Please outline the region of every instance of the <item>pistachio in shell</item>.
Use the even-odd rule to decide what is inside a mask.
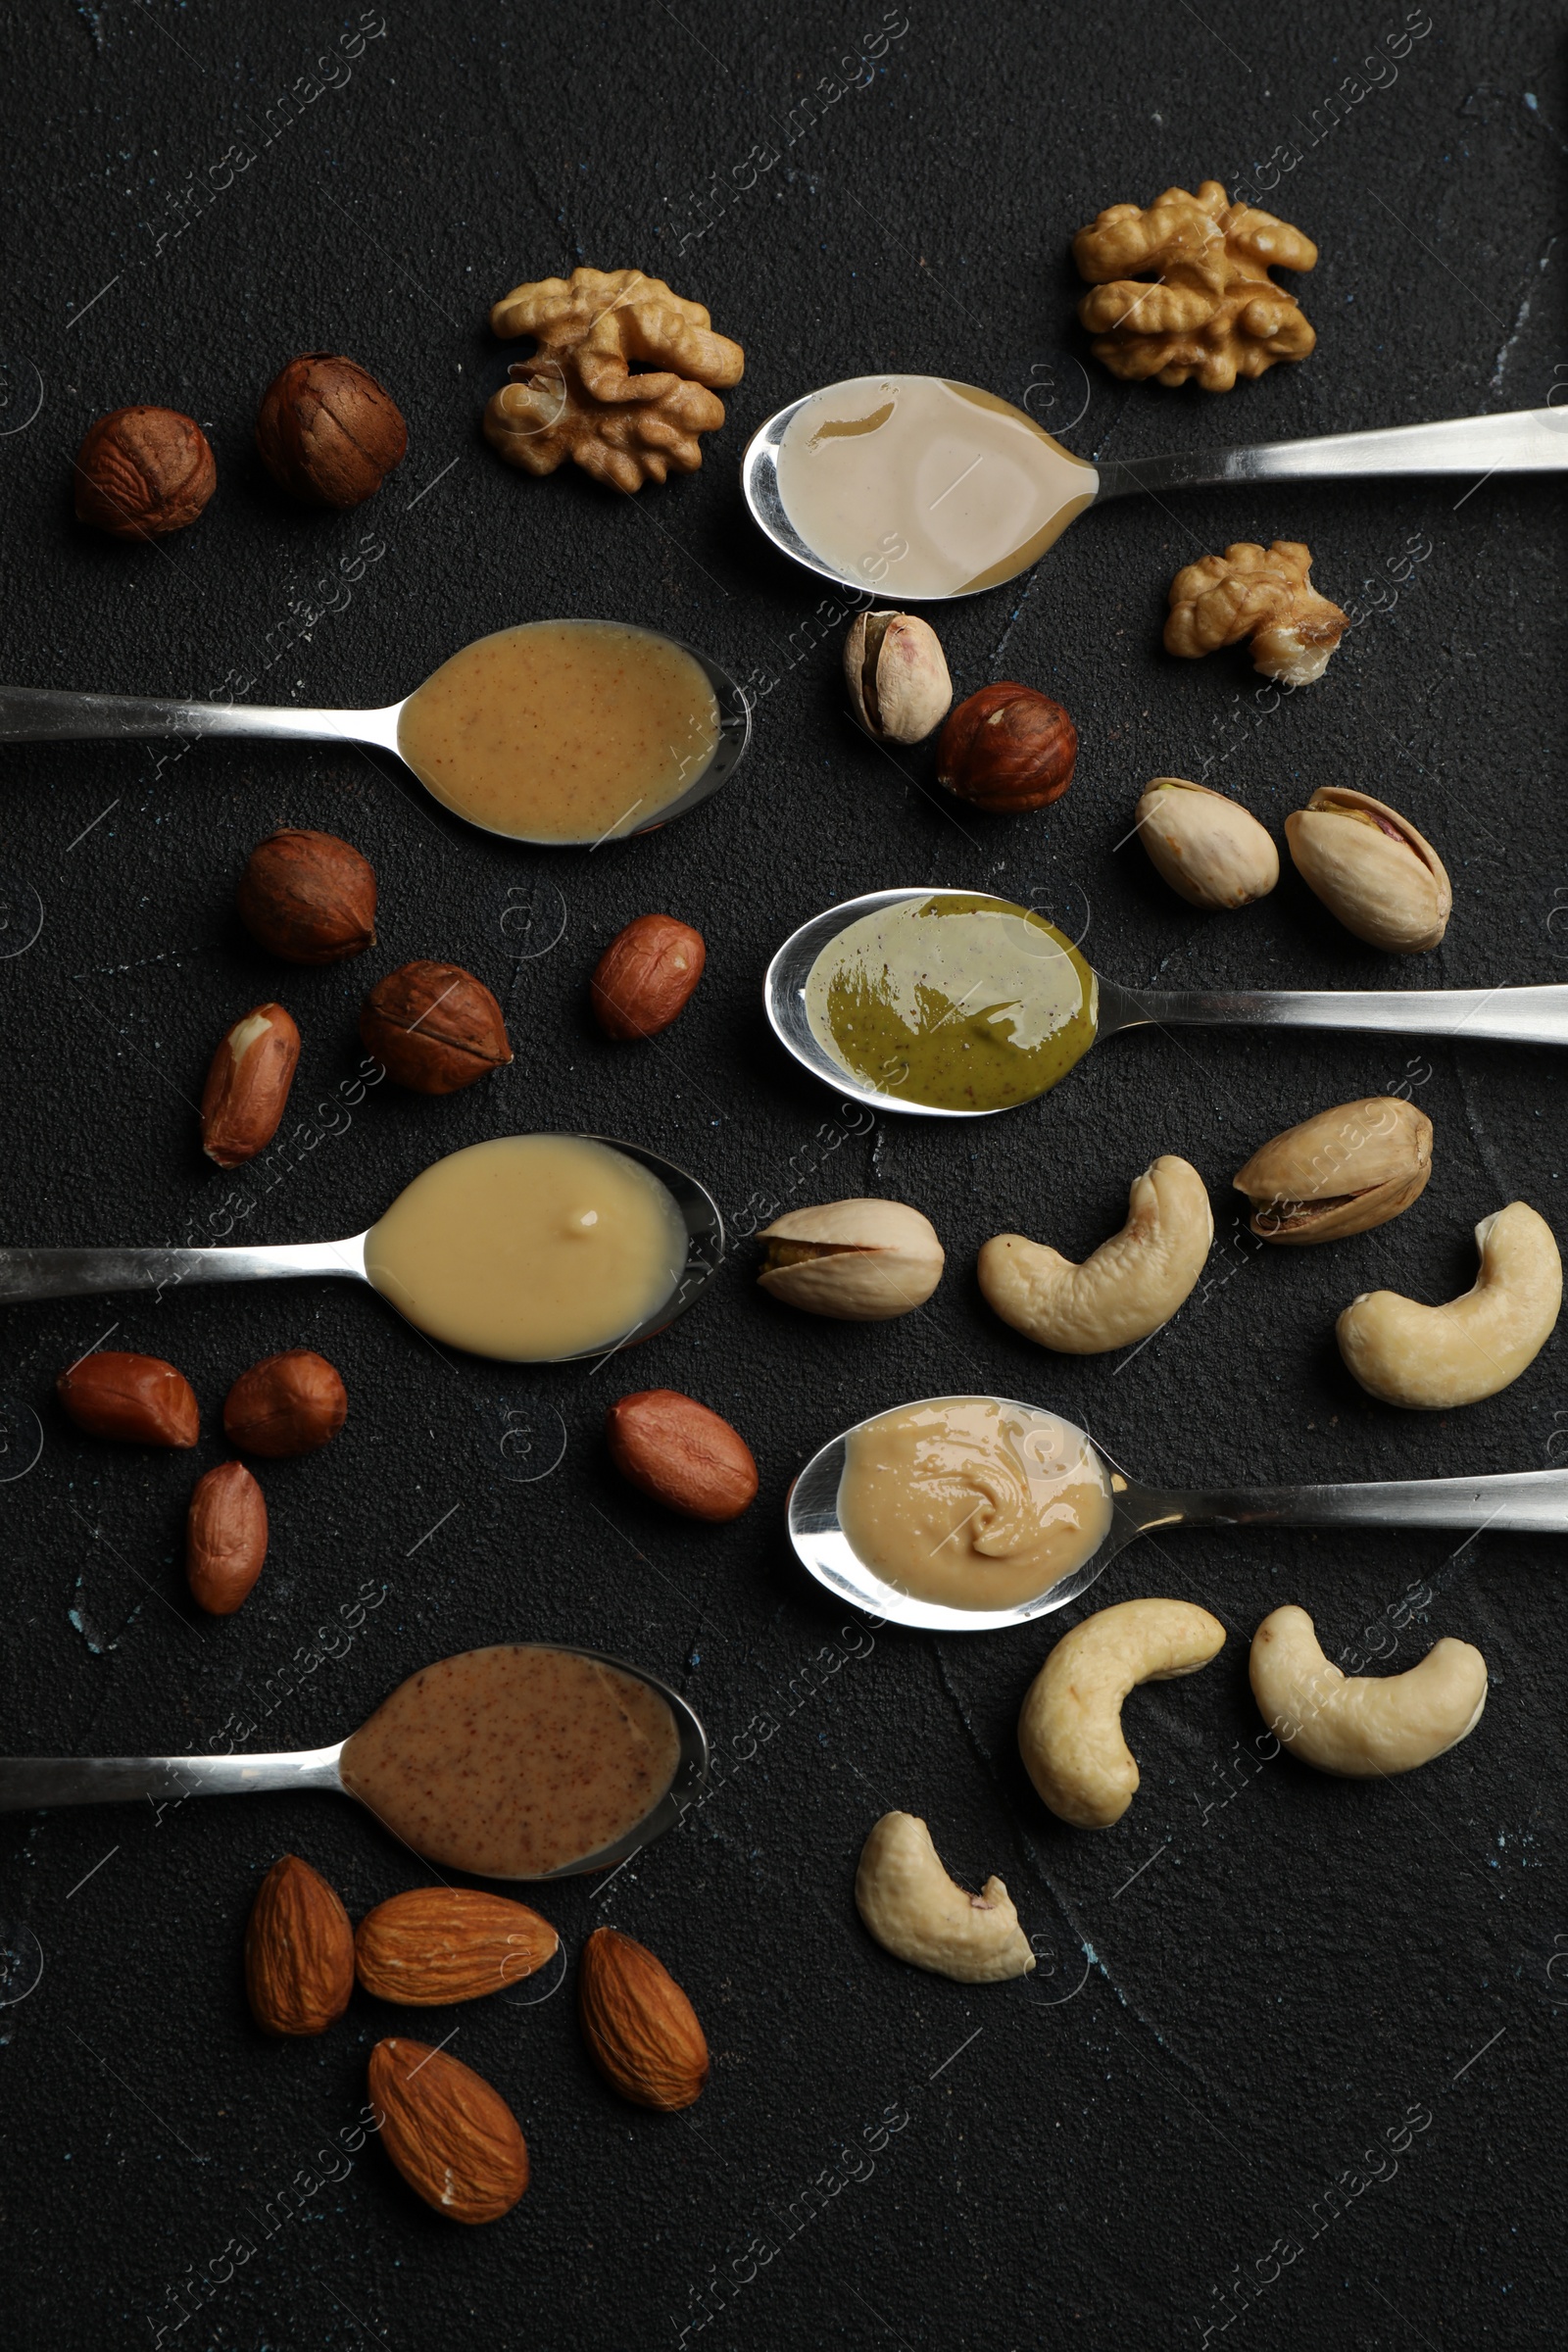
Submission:
[[[921,1306],[935,1291],[944,1270],[945,1252],[934,1228],[922,1213],[905,1203],[872,1199],[854,1199],[791,1211],[761,1231],[760,1238],[766,1246],[759,1284],[786,1303],[831,1319],[861,1321],[892,1319]]]
[[[1254,1152],[1233,1181],[1251,1202],[1250,1230],[1264,1240],[1288,1246],[1310,1246],[1369,1231],[1402,1213],[1421,1194],[1430,1178],[1433,1131],[1430,1119],[1404,1098],[1387,1097],[1360,1100],[1327,1109],[1282,1133]]]
[[[1451,884],[1438,852],[1404,816],[1373,797],[1347,787],[1326,787],[1314,792],[1305,808],[1287,815],[1285,826],[1291,856],[1304,882],[1348,930],[1370,945],[1400,955],[1433,950],[1444,937],[1451,907]]]
[[[1163,776],[1152,779],[1137,803],[1135,817],[1140,840],[1160,876],[1189,904],[1210,910],[1234,910],[1270,893],[1280,876],[1277,849],[1267,831],[1246,808],[1210,788],[1180,777]]]
[[[874,740],[912,745],[925,740],[943,720],[952,705],[952,682],[941,643],[931,626],[916,615],[880,611],[858,614],[847,635],[844,654],[845,677],[855,716]]]

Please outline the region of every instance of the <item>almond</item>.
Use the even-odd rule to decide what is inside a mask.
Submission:
[[[268,1512],[262,1490],[248,1468],[234,1460],[210,1469],[197,1483],[187,1511],[186,1573],[193,1599],[208,1613],[222,1616],[236,1612],[257,1582],[265,1562],[269,1537]]]
[[[291,1016],[279,1004],[268,1003],[252,1008],[221,1040],[210,1064],[201,1103],[203,1150],[220,1167],[230,1168],[251,1159],[271,1140],[283,1116],[301,1050],[300,1034]]]
[[[578,1985],[580,2023],[591,2056],[609,2083],[631,2102],[667,2112],[694,2104],[707,2082],[710,2067],[707,2041],[690,2000],[652,1951],[618,1931],[602,1927],[591,1934],[581,1955]]]
[[[305,1862],[288,1854],[275,1863],[264,1879],[252,1910],[245,1937],[245,1970],[248,1998],[255,2021],[267,2033],[277,2035],[313,2035],[323,2032],[346,2010],[354,1981],[354,1933],[343,1905],[332,1887]]]
[[[135,1353],[100,1350],[88,1355],[57,1377],[56,1390],[62,1405],[77,1425],[94,1436],[172,1448],[190,1448],[198,1443],[200,1418],[196,1395],[182,1374],[167,1361]]]
[[[341,1376],[324,1357],[306,1349],[292,1349],[262,1360],[240,1376],[229,1391],[223,1409],[223,1430],[231,1445],[267,1458],[287,1458],[320,1448],[343,1427],[349,1405]]]
[[[662,1388],[628,1395],[608,1408],[606,1428],[611,1456],[617,1471],[643,1494],[683,1515],[715,1524],[736,1518],[750,1506],[758,1492],[759,1476],[754,1456],[739,1433],[723,1418],[693,1397]]]
[[[706,965],[706,945],[700,932],[666,914],[651,913],[637,917],[616,934],[603,954],[590,981],[590,1003],[600,1026],[612,1040],[627,1041],[652,1037],[672,1023],[694,993]]]
[[[535,1973],[559,1950],[558,1933],[539,1915],[521,1903],[485,1892],[455,1887],[433,1886],[410,1890],[378,1905],[361,1921],[355,1936],[359,1981],[367,1991],[399,2004],[422,2006],[468,2000],[501,1989]]]
[[[514,2117],[498,2092],[473,2071],[442,2050],[411,2039],[390,2037],[375,2045],[368,2063],[368,2089],[384,2147],[409,2184],[435,2212],[471,2226],[500,2218],[517,2202],[529,2184],[529,2165],[525,2141]]]

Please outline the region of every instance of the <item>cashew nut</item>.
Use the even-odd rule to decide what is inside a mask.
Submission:
[[[885,1948],[907,1963],[960,1982],[997,1982],[1032,1972],[1037,1964],[1002,1880],[992,1876],[979,1895],[966,1894],[946,1874],[924,1820],[896,1810],[885,1814],[873,1827],[861,1852],[855,1887],[857,1905],[866,1930]]]
[[[1336,1330],[1342,1356],[1359,1385],[1381,1400],[1415,1409],[1442,1410],[1492,1396],[1519,1377],[1539,1353],[1555,1326],[1562,1298],[1562,1267],[1556,1241],[1544,1217],[1518,1200],[1474,1228],[1481,1263],[1476,1285],[1459,1298],[1432,1307],[1387,1290],[1358,1296],[1339,1318]]]
[[[984,1297],[1003,1321],[1055,1351],[1084,1354],[1107,1351],[1150,1337],[1174,1315],[1196,1286],[1213,1238],[1212,1212],[1202,1179],[1186,1159],[1162,1154],[1130,1188],[1128,1223],[1078,1266],[1054,1250],[1016,1234],[999,1234],[982,1246],[977,1274]]]
[[[1114,1605],[1080,1622],[1055,1645],[1026,1694],[1018,1724],[1019,1752],[1037,1790],[1052,1812],[1077,1828],[1109,1828],[1126,1812],[1140,1782],[1138,1767],[1123,1739],[1120,1720],[1122,1702],[1137,1684],[1185,1676],[1204,1666],[1222,1647],[1227,1634],[1218,1620],[1195,1603],[1145,1597]]]
[[[1250,1650],[1250,1679],[1260,1711],[1282,1742],[1301,1760],[1326,1773],[1352,1778],[1380,1777],[1413,1770],[1457,1744],[1476,1727],[1486,1702],[1488,1679],[1485,1661],[1474,1645],[1445,1636],[1414,1668],[1391,1677],[1348,1677],[1325,1657],[1308,1614],[1297,1605],[1276,1608],[1257,1629]]]

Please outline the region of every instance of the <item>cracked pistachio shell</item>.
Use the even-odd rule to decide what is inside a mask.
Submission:
[[[1420,1196],[1430,1177],[1433,1129],[1429,1117],[1404,1099],[1389,1097],[1362,1100],[1330,1108],[1285,1131],[1255,1152],[1232,1181],[1251,1200],[1250,1230],[1264,1240],[1284,1245],[1308,1246],[1366,1232],[1396,1217]]]
[[[1266,829],[1248,811],[1211,788],[1178,777],[1155,777],[1137,803],[1136,823],[1141,841],[1160,876],[1188,903],[1207,909],[1228,910],[1252,903],[1274,889],[1280,872],[1277,850]]]
[[[910,745],[925,740],[943,720],[952,703],[953,686],[941,644],[930,624],[916,616],[890,612],[858,614],[847,635],[844,658],[845,675],[853,710],[860,724],[873,739]]]
[[[946,1255],[934,1228],[920,1212],[903,1203],[879,1200],[854,1199],[791,1211],[760,1232],[767,1250],[759,1277],[760,1286],[787,1303],[829,1318],[847,1320],[885,1320],[912,1311],[928,1299],[941,1280]]]
[[[1405,817],[1372,797],[1348,788],[1332,787],[1315,791],[1305,809],[1292,812],[1284,821],[1292,858],[1305,883],[1354,936],[1392,953],[1414,954],[1435,948],[1444,937],[1451,906],[1451,885],[1439,854]]]

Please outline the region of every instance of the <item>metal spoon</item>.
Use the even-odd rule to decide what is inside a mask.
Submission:
[[[318,1749],[251,1755],[0,1759],[0,1813],[141,1799],[180,1801],[189,1796],[322,1789],[360,1798],[341,1779],[340,1760],[348,1740]],[[621,1658],[565,1644],[542,1643],[601,1663],[639,1680],[662,1696],[675,1719],[680,1752],[671,1786],[651,1811],[615,1842],[538,1877],[552,1879],[613,1868],[673,1826],[707,1782],[709,1751],[704,1725],[685,1699],[657,1676]]]
[[[1197,1490],[1149,1487],[1127,1477],[1082,1433],[1063,1423],[1068,1441],[1076,1438],[1107,1467],[1113,1497],[1111,1528],[1090,1560],[1030,1600],[1000,1610],[954,1608],[917,1597],[887,1584],[856,1555],[839,1522],[838,1499],[848,1441],[865,1421],[824,1445],[798,1476],[788,1497],[789,1536],[805,1568],[835,1596],[897,1624],[947,1632],[975,1632],[1022,1624],[1059,1609],[1092,1586],[1120,1550],[1145,1532],[1181,1526],[1350,1526],[1568,1534],[1568,1468],[1477,1477],[1277,1488]],[[1027,1412],[1042,1409],[1004,1397],[986,1400]],[[938,1397],[915,1401],[927,1404],[975,1400]]]
[[[1230,1025],[1248,1028],[1308,1028],[1568,1046],[1568,983],[1494,989],[1208,993],[1132,991],[1097,976],[1096,1044],[1125,1028]],[[801,1064],[843,1097],[885,1110],[951,1118],[990,1117],[995,1111],[924,1104],[882,1090],[833,1059],[810,1029],[806,1010],[806,984],[818,957],[840,931],[860,917],[907,901],[973,897],[979,894],[952,889],[905,886],[864,895],[825,911],[791,934],[771,959],[764,981],[764,1008],[778,1038]],[[997,899],[997,906],[1017,912],[1011,902]]]
[[[1118,462],[1088,470],[1074,492],[1095,507],[1138,491],[1158,495],[1186,488],[1264,482],[1427,475],[1485,475],[1495,472],[1544,472],[1568,469],[1568,413],[1545,408],[1205,452]],[[892,598],[900,593],[895,573],[885,564],[875,580],[841,570],[813,551],[791,521],[778,487],[777,457],[783,434],[812,392],[776,413],[757,430],[742,459],[742,490],[755,521],[777,548],[813,572],[865,595],[874,589]],[[1027,547],[1011,573],[1001,570],[985,584],[994,587],[1031,566]],[[906,595],[913,602],[946,601],[986,590],[964,587],[937,597]],[[1015,412],[1034,435],[1042,430],[1022,410]],[[822,391],[850,390],[847,384],[822,387]]]
[[[368,745],[395,755],[422,791],[429,789],[401,754],[398,724],[408,700],[381,709],[345,710],[191,702],[14,687],[0,688],[0,741],[139,740],[168,737],[198,739],[220,736],[331,741]],[[646,823],[629,828],[627,839],[656,829],[687,813],[730,779],[748,747],[751,734],[750,704],[724,670],[696,648],[670,637],[662,640],[689,654],[706,674],[718,702],[719,737],[708,761],[679,798],[658,810]],[[464,815],[463,821],[507,840],[555,848],[575,846],[556,838],[510,832]]]
[[[339,1242],[250,1247],[143,1248],[0,1248],[0,1304],[200,1284],[321,1276],[345,1277],[369,1284],[365,1248],[373,1229]],[[660,1332],[689,1307],[723,1258],[724,1237],[720,1211],[705,1188],[692,1175],[641,1147],[618,1140],[592,1136],[581,1139],[600,1144],[639,1163],[663,1183],[684,1217],[688,1235],[688,1257],[673,1295],[612,1347],[630,1347]],[[611,1350],[598,1347],[559,1357],[503,1360],[572,1362],[602,1356]]]

